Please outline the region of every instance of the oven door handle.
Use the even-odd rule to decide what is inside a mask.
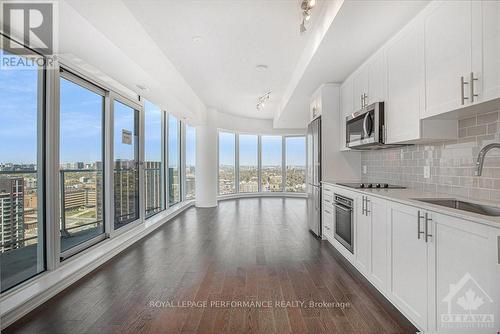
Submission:
[[[346,207],[340,204],[336,203],[334,204],[335,208],[337,208],[346,212],[350,212],[349,213],[353,210],[351,209]]]

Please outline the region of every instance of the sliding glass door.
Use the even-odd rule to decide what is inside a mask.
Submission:
[[[114,132],[114,171],[113,175],[114,197],[114,230],[119,229],[134,221],[138,220],[140,216],[139,205],[139,110],[114,99],[113,106]]]
[[[103,169],[104,147],[104,91],[66,71],[62,71],[60,81],[60,131],[59,158],[60,164],[59,175],[60,187],[59,191],[60,211],[60,250],[62,254],[75,247],[84,248],[94,244],[89,240],[104,239],[104,211],[103,207],[104,195]]]

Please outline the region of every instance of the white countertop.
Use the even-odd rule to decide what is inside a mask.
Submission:
[[[487,216],[466,211],[445,207],[415,200],[418,198],[422,199],[433,198],[458,199],[463,201],[500,207],[500,202],[486,201],[479,201],[448,194],[442,194],[431,192],[426,192],[409,189],[356,189],[338,185],[336,181],[326,181],[321,182],[327,184],[348,190],[367,194],[403,204],[404,204],[447,215],[495,227],[500,229],[500,217]]]

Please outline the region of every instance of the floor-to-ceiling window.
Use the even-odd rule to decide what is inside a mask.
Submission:
[[[0,49],[0,58],[12,60],[0,70],[0,111],[1,115],[0,126],[0,271],[1,279],[0,283],[2,292],[45,270],[44,197],[43,157],[44,135],[44,86],[45,76],[44,69],[22,57],[14,55]],[[32,58],[42,59],[43,58],[33,53]],[[27,62],[32,65],[22,65]]]
[[[239,137],[239,192],[246,193],[257,192],[259,191],[258,172],[258,135],[240,134]]]
[[[104,186],[103,179],[104,111],[104,91],[69,73],[62,71],[60,81],[60,113],[59,118],[60,130],[59,159],[60,163],[59,176],[60,187],[59,191],[60,209],[60,247],[61,253],[104,234],[104,219],[103,196]]]
[[[159,212],[164,209],[163,164],[164,153],[162,122],[163,118],[162,114],[164,113],[161,109],[148,101],[145,101],[144,110],[144,122],[145,126],[144,141],[144,184],[145,206],[145,212],[146,218],[151,216]]]
[[[236,170],[235,166],[236,164],[235,152],[236,147],[235,142],[235,133],[225,132],[219,132],[219,145],[218,149],[219,161],[219,195],[224,195],[231,194],[236,192],[235,172]]]
[[[263,192],[279,192],[283,190],[282,183],[283,179],[282,166],[282,136],[261,136],[261,188]]]
[[[186,124],[185,149],[185,182],[186,188],[185,192],[186,196],[186,199],[193,199],[195,196],[195,179],[196,157],[196,128]]]
[[[285,192],[305,192],[305,179],[306,175],[305,171],[306,165],[306,141],[304,136],[299,136],[295,137],[285,137],[285,147],[286,167],[285,172],[286,176],[285,181]]]
[[[180,146],[181,142],[180,129],[180,121],[169,113],[168,118],[168,196],[169,206],[177,203],[181,200],[180,173]]]
[[[138,219],[139,217],[139,111],[121,102],[115,100],[113,104],[114,112],[114,207],[114,228],[118,229]]]

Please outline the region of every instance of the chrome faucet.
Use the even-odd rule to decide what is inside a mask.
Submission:
[[[484,159],[486,155],[490,150],[494,148],[499,148],[500,150],[500,143],[493,143],[485,146],[480,150],[476,163],[476,168],[475,175],[477,176],[481,176],[484,162]]]

